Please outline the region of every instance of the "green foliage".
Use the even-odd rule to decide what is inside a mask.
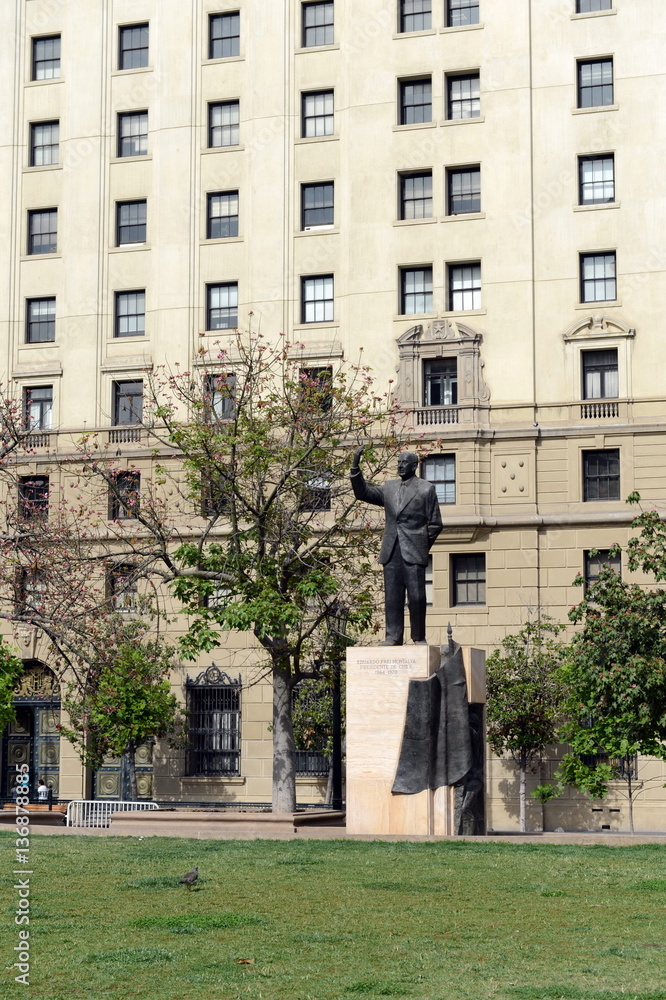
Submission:
[[[638,753],[666,760],[666,591],[626,582],[610,565],[605,565],[595,583],[589,587],[582,601],[568,613],[571,621],[582,626],[568,647],[563,677],[569,690],[567,723],[562,730],[562,737],[570,744],[571,752],[563,761],[558,774],[560,782],[572,784],[596,798],[606,795],[609,780],[622,776],[620,764]],[[640,514],[632,523],[641,533],[629,541],[627,548],[629,570],[641,569],[658,581],[666,579],[666,528],[656,511]],[[621,549],[616,544],[611,551],[612,556],[620,555]],[[633,494],[630,502],[638,502],[638,496]]]
[[[173,667],[173,651],[158,640],[139,642],[122,642],[89,670],[85,691],[71,684],[62,702],[71,722],[60,727],[61,732],[74,745],[85,764],[95,769],[99,768],[107,755],[120,756],[151,738],[160,738],[172,734],[179,724],[178,702],[170,689],[169,677]]]
[[[508,754],[522,767],[532,768],[542,760],[547,747],[556,741],[558,727],[562,720],[563,689],[559,676],[563,645],[556,639],[564,627],[543,616],[528,623],[515,634],[507,636],[502,643],[503,651],[495,650],[486,660],[487,692],[487,740],[493,751],[499,755]]]
[[[333,699],[330,679],[326,676],[319,678],[302,681],[296,690],[292,710],[292,719],[296,749],[318,753],[330,757],[332,753],[332,727]],[[341,696],[342,706],[342,714],[344,719],[344,684],[342,684]],[[344,673],[340,680],[344,683]]]
[[[23,663],[14,650],[5,643],[0,640],[0,732],[4,731],[7,725],[15,720],[15,711],[13,699],[15,686],[23,670]]]

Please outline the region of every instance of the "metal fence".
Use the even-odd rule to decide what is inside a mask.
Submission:
[[[75,827],[105,828],[109,826],[112,813],[122,811],[156,810],[160,808],[156,802],[124,801],[75,800],[68,804],[66,816],[66,827]]]

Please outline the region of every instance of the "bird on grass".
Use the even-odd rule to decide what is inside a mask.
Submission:
[[[179,884],[186,884],[189,892],[198,880],[198,868],[196,865],[192,870],[183,876],[180,880]]]

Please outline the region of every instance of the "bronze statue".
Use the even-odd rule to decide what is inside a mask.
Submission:
[[[398,646],[403,645],[405,592],[408,597],[411,639],[414,643],[425,644],[426,597],[425,574],[430,549],[443,527],[436,493],[434,485],[415,476],[419,457],[411,451],[399,455],[398,466],[399,479],[390,480],[381,486],[366,483],[358,466],[365,447],[359,447],[355,453],[351,470],[351,481],[356,499],[384,507],[386,516],[385,528],[379,558],[384,570],[386,633],[382,646]]]

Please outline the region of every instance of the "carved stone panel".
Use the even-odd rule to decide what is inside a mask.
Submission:
[[[493,461],[493,502],[509,502],[513,503],[533,500],[532,473],[532,457],[530,453],[514,454],[500,454],[495,455]]]

